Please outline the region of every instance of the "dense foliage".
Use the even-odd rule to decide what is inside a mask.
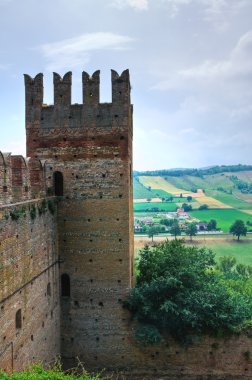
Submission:
[[[243,193],[246,194],[252,194],[252,183],[249,183],[245,181],[238,179],[238,177],[236,176],[230,176],[230,178],[233,182],[235,185],[235,187]]]
[[[243,165],[239,164],[239,165],[227,165],[216,166],[208,168],[196,169],[197,168],[187,169],[174,169],[160,170],[140,172],[138,171],[134,171],[134,176],[169,176],[180,177],[186,175],[201,177],[204,175],[209,175],[218,174],[226,172],[231,172],[229,173],[243,171],[252,170],[252,165]]]
[[[216,334],[232,332],[237,332],[250,322],[252,315],[252,268],[245,266],[241,269],[239,264],[235,266],[235,261],[226,271],[222,265],[217,266],[212,252],[202,248],[185,246],[182,240],[165,241],[153,247],[146,247],[141,251],[138,268],[138,275],[136,285],[132,290],[130,296],[124,305],[133,313],[133,318],[139,321],[141,326],[136,332],[136,338],[144,344],[157,343],[161,338],[162,334],[167,332],[180,341],[186,340],[190,334]]]
[[[2,373],[0,369],[0,379],[3,380],[32,380],[30,379],[39,380],[50,380],[48,379],[55,380],[98,380],[101,378],[96,376],[92,377],[86,374],[79,375],[71,374],[65,374],[65,373],[61,371],[61,369],[57,367],[52,369],[46,370],[40,365],[36,365],[24,371],[11,374],[7,374],[3,372]]]

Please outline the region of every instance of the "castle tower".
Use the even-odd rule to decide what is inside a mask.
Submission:
[[[33,79],[25,74],[26,109],[27,157],[34,157],[45,160],[45,171],[47,194],[60,196],[58,211],[58,231],[61,283],[61,354],[66,366],[72,366],[76,357],[83,361],[85,366],[93,368],[118,367],[118,362],[123,366],[124,350],[123,340],[128,333],[122,301],[127,295],[132,284],[133,240],[132,185],[132,106],[130,100],[130,86],[129,73],[126,69],[121,76],[112,70],[112,103],[99,103],[99,70],[91,77],[83,71],[83,104],[71,105],[71,73],[67,73],[63,78],[54,72],[54,106],[43,105],[43,77],[40,73]]]

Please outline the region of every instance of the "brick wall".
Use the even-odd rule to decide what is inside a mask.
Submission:
[[[59,306],[59,275],[57,247],[57,227],[55,221],[56,216],[51,214],[48,210],[39,215],[38,208],[42,201],[29,201],[5,207],[0,207],[0,368],[8,370],[18,370],[32,362],[37,361],[49,362],[60,352],[59,337],[60,329]],[[32,207],[36,207],[37,213],[36,218],[31,218],[30,211]],[[19,215],[18,220],[13,220],[14,216],[10,215]]]
[[[54,106],[44,106],[40,96],[34,89],[37,79],[26,81],[27,100],[31,102],[26,114],[27,151],[29,156],[45,160],[46,188],[53,186],[52,177],[61,172],[62,180],[62,198],[59,204],[58,220],[59,236],[59,253],[61,260],[60,274],[69,278],[70,284],[70,295],[61,297],[61,352],[63,361],[69,365],[78,356],[90,367],[99,363],[111,363],[111,357],[120,360],[124,349],[122,343],[127,332],[125,321],[125,313],[121,306],[122,301],[127,295],[132,284],[133,272],[132,177],[132,107],[130,103],[130,87],[128,70],[120,76],[112,71],[112,103],[99,104],[99,72],[95,72],[91,78],[87,73],[83,72],[83,104],[71,105],[71,73],[67,73],[62,79],[58,74],[54,74]],[[40,117],[35,120],[34,96],[38,97]]]

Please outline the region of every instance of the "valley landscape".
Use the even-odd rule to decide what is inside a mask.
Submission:
[[[243,165],[235,166],[222,166],[205,169],[194,170],[190,169],[156,171],[150,172],[137,172],[134,176],[134,211],[135,245],[136,253],[147,243],[160,241],[166,239],[174,239],[170,231],[169,223],[173,220],[177,220],[180,229],[179,236],[185,239],[186,243],[204,246],[213,250],[217,258],[223,256],[234,256],[238,262],[252,265],[252,190],[252,167]],[[230,234],[230,227],[237,220],[242,220],[247,230],[247,234],[237,241],[237,237]],[[188,227],[194,223],[197,227],[197,232],[192,237],[188,236]],[[216,221],[215,228],[211,228],[209,221]],[[165,223],[165,219],[170,222]]]

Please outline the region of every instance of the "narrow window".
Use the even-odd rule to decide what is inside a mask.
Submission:
[[[49,282],[47,285],[47,296],[51,296],[51,285]]]
[[[70,278],[68,274],[65,273],[61,275],[61,296],[65,297],[69,297],[70,295]]]
[[[54,180],[54,194],[57,196],[63,196],[63,174],[61,172],[57,171],[55,171],[53,176]]]
[[[16,313],[15,323],[16,325],[16,329],[21,329],[22,325],[22,316],[21,309],[19,309]]]

